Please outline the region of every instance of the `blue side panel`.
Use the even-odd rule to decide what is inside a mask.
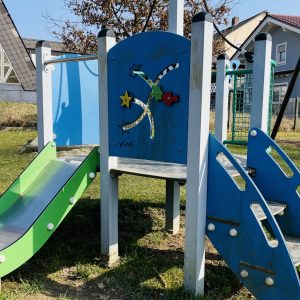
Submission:
[[[58,146],[80,145],[89,144],[99,144],[99,120],[98,75],[98,66],[96,61],[89,61],[87,62],[74,62],[70,63],[56,64],[52,79],[53,91],[53,131],[56,136],[55,141]],[[65,55],[61,57],[69,57],[72,55]]]
[[[255,128],[254,129],[257,133],[256,137],[249,134],[248,143],[248,150],[247,165],[256,170],[253,180],[264,196],[268,200],[287,204],[287,207],[283,216],[279,216],[277,220],[283,233],[286,235],[290,235],[300,237],[300,196],[297,192],[297,189],[300,185],[300,173],[298,169],[280,147],[268,136],[259,129]],[[270,147],[273,147],[290,168],[293,173],[293,177],[287,177],[280,167],[270,154]]]
[[[187,149],[188,105],[189,93],[190,41],[178,35],[165,32],[149,32],[136,35],[121,42],[111,49],[108,55],[109,108],[109,130],[110,140],[109,145],[110,155],[115,156],[179,163],[186,163]]]
[[[209,150],[208,181],[207,224],[214,224],[215,230],[211,231],[207,230],[207,235],[226,262],[235,274],[257,299],[270,300],[295,299],[300,299],[300,289],[298,276],[288,251],[282,234],[263,197],[249,176],[224,146],[220,143],[212,136],[210,136]],[[259,204],[263,210],[268,220],[278,244],[277,246],[269,244],[268,239],[260,222],[256,217],[251,208],[251,204],[255,202]],[[246,183],[246,190],[239,189],[235,182],[226,170],[217,159],[218,153],[223,153],[237,170]],[[274,279],[275,284],[271,287],[265,285],[266,276]],[[249,275],[247,278],[241,278],[241,270],[246,270]],[[230,236],[229,231],[234,228],[238,233],[235,237]]]

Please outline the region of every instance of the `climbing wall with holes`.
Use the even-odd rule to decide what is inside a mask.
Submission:
[[[115,156],[186,164],[187,148],[187,134],[188,118],[190,41],[183,37],[171,33],[161,32],[149,32],[137,35],[123,41],[113,48],[108,55],[109,111],[109,130],[110,142],[109,147],[111,156]]]

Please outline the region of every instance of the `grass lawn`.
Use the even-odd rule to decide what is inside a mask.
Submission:
[[[185,188],[181,189],[182,210],[181,217],[181,229],[179,235],[173,236],[164,231],[164,181],[124,175],[120,177],[120,209],[119,213],[120,247],[121,262],[119,266],[113,269],[105,268],[101,262],[100,251],[99,224],[99,176],[50,239],[38,253],[24,265],[11,274],[3,278],[0,299],[193,299],[182,290],[183,276],[184,209],[185,201]],[[212,246],[207,241],[206,268],[206,296],[198,299],[248,299],[252,297],[247,290],[241,287],[238,281]],[[0,131],[0,195],[35,156],[31,153],[18,153],[18,148],[37,134],[32,131]],[[300,168],[300,132],[296,133],[281,133],[278,138],[283,146]],[[245,153],[245,147],[230,147],[234,152]]]

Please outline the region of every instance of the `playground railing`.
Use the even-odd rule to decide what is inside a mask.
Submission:
[[[98,59],[98,55],[82,55],[78,56],[63,58],[59,58],[47,60],[44,63],[45,65],[61,63],[74,62],[83,61],[87,61],[96,60]]]

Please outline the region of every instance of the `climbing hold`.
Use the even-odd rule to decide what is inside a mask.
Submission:
[[[54,224],[53,223],[49,223],[47,226],[47,228],[50,232],[51,231],[54,229]]]
[[[163,93],[160,87],[159,86],[154,84],[152,87],[152,95],[156,101],[160,101],[162,98]]]
[[[231,237],[236,237],[238,234],[238,232],[235,228],[231,228],[233,229],[230,229],[229,234]]]
[[[71,204],[75,204],[76,200],[75,197],[71,197],[69,200],[70,205]]]
[[[171,106],[172,104],[173,103],[178,102],[179,97],[174,95],[172,94],[174,93],[168,92],[167,92],[163,94],[162,99],[164,103],[168,106]]]
[[[133,98],[129,96],[128,91],[126,90],[124,95],[120,96],[120,97],[122,101],[121,106],[123,106],[129,108],[130,106],[130,100],[131,102]]]
[[[249,274],[247,270],[242,270],[240,273],[241,277],[244,278],[248,278]]]
[[[269,286],[273,286],[274,284],[274,279],[270,277],[266,277],[265,282],[266,285]]]
[[[4,255],[0,255],[0,263],[4,263],[6,261],[6,257]]]
[[[96,175],[94,172],[90,172],[89,174],[89,178],[92,179],[93,179],[97,176]]]
[[[283,210],[279,212],[278,215],[279,216],[283,216],[285,212],[283,211],[285,210]]]
[[[207,227],[208,231],[214,231],[215,229],[215,225],[212,223],[210,223],[210,225],[209,223]]]
[[[255,130],[251,130],[250,133],[251,136],[253,137],[257,136],[257,131]]]

